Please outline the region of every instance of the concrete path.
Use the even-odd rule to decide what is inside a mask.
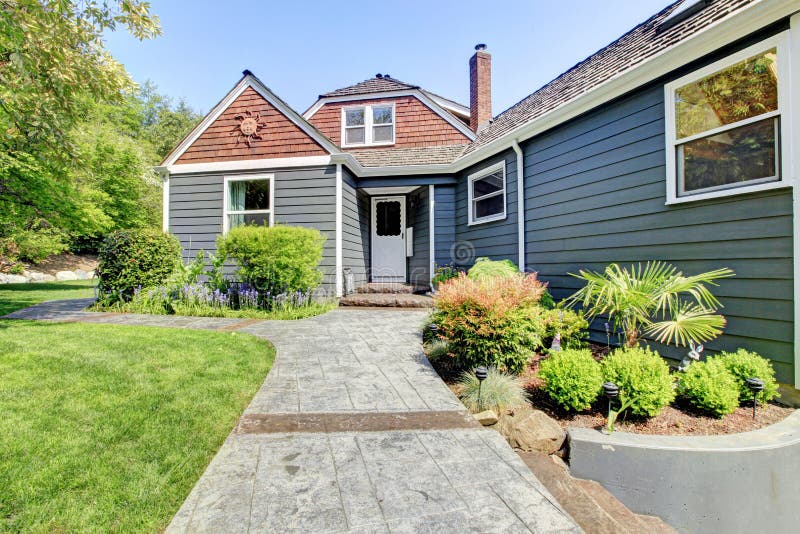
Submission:
[[[11,314],[12,318],[242,331],[268,339],[278,348],[276,362],[263,385],[170,524],[166,532],[576,532],[581,531],[497,432],[479,427],[430,366],[421,349],[420,331],[427,312],[413,311],[339,309],[321,316],[299,321],[263,321],[81,312],[85,302],[45,303]]]

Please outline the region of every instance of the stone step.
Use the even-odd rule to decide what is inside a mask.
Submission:
[[[676,530],[666,524],[659,518],[652,516],[644,516],[636,514],[630,510],[603,486],[596,481],[579,479],[574,479],[577,485],[602,508],[618,522],[625,526],[627,531],[633,533],[677,534]]]
[[[408,308],[433,308],[433,299],[429,297],[422,295],[403,293],[355,293],[339,299],[340,306],[353,307],[385,307]]]
[[[356,292],[362,294],[412,294],[416,291],[413,285],[401,283],[369,283],[356,288]]]

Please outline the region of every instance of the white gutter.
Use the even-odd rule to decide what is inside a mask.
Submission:
[[[336,276],[335,287],[336,297],[343,297],[343,254],[342,250],[343,228],[343,210],[342,206],[343,200],[343,185],[342,168],[341,164],[336,164],[336,177],[335,190],[336,194],[335,215],[335,278]]]
[[[518,265],[520,271],[525,272],[526,268],[525,247],[525,214],[524,191],[524,156],[516,138],[511,145],[516,155],[517,194],[518,257]]]

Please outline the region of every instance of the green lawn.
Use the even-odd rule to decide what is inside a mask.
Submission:
[[[46,323],[0,320],[0,531],[53,532],[158,532],[166,526],[264,379],[274,359],[274,350],[269,343],[244,334],[108,325]],[[8,287],[0,288],[0,301],[7,312],[43,300],[88,296],[84,283],[30,285],[31,293]]]
[[[95,280],[82,280],[78,281],[26,284],[6,284],[0,285],[0,316],[7,314],[43,301],[94,297],[94,290]]]

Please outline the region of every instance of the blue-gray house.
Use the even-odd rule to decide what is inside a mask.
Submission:
[[[794,185],[800,174],[800,0],[682,0],[671,5],[499,115],[491,115],[491,57],[481,44],[470,60],[470,106],[466,106],[383,73],[351,86],[325,93],[303,114],[294,111],[248,70],[233,89],[164,161],[164,228],[179,236],[188,258],[200,249],[213,250],[216,236],[241,223],[288,224],[317,227],[328,236],[323,263],[327,288],[338,296],[368,281],[397,281],[427,287],[436,264],[469,264],[477,257],[508,258],[548,282],[556,299],[577,288],[569,273],[584,269],[600,270],[609,262],[669,261],[689,273],[730,266],[737,274],[717,288],[729,322],[724,336],[710,346],[714,349],[747,347],[773,359],[780,380],[800,386],[797,316],[800,219],[794,215],[800,194]]]

